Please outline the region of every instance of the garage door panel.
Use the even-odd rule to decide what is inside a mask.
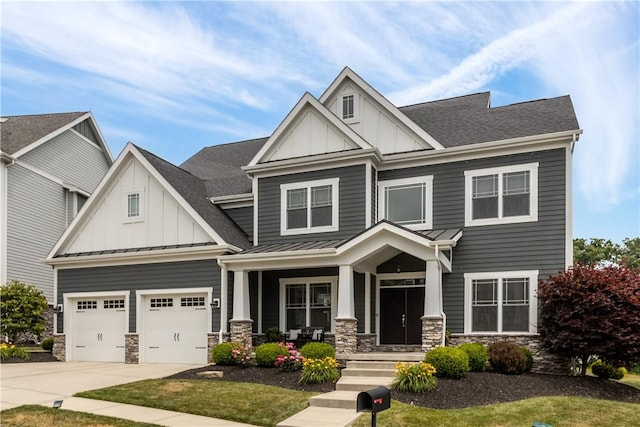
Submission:
[[[72,325],[72,360],[79,361],[93,361],[120,362],[124,361],[125,353],[126,311],[124,307],[124,298],[86,298],[73,300]]]

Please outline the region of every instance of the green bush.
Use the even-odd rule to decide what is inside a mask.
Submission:
[[[43,293],[34,286],[23,283],[13,279],[12,281],[4,285],[0,286],[0,335],[7,336],[10,342],[18,342],[19,337],[23,334],[33,334],[39,337],[45,330],[46,322],[44,316],[45,311],[48,306],[47,300]]]
[[[607,379],[609,378],[617,380],[622,379],[626,373],[626,369],[623,367],[619,367],[617,368],[612,365],[605,362],[601,360],[598,360],[591,365],[592,373],[596,375],[601,378]]]
[[[526,358],[526,365],[525,372],[530,372],[533,366],[534,361],[532,352],[526,347],[520,347],[521,352],[522,351]]]
[[[213,347],[211,351],[212,355],[212,360],[215,364],[220,365],[234,365],[233,350],[241,347],[238,343],[224,342],[217,345]]]
[[[499,341],[490,344],[488,347],[489,361],[493,369],[498,372],[506,374],[513,374],[518,375],[523,373],[526,371],[527,363],[527,358],[524,353],[515,343],[508,341]]]
[[[469,370],[469,358],[466,352],[458,348],[452,347],[438,347],[426,353],[424,361],[436,368],[436,376],[439,377],[457,379],[464,378]]]
[[[25,359],[25,360],[29,358],[29,355],[27,351],[20,347],[16,347],[14,344],[6,343],[2,343],[0,346],[0,359],[15,358]]]
[[[340,372],[338,368],[338,363],[334,357],[327,357],[320,359],[304,358],[302,372],[299,382],[302,384],[308,384],[325,383],[329,382],[333,383],[337,382],[340,377]]]
[[[49,337],[44,339],[41,344],[41,348],[46,351],[52,351],[54,343],[54,342],[53,338]]]
[[[282,333],[277,327],[269,327],[265,332],[265,343],[277,343],[282,341],[283,334]]]
[[[309,342],[301,347],[300,351],[301,355],[305,358],[314,359],[323,359],[327,357],[335,358],[335,349],[331,345],[327,343],[317,342]]]
[[[458,346],[458,348],[464,351],[467,355],[469,359],[469,366],[471,371],[476,372],[481,372],[485,371],[487,360],[488,362],[488,353],[486,348],[483,344],[479,343],[466,343]]]
[[[282,343],[269,342],[260,345],[256,347],[255,352],[255,358],[257,365],[267,367],[275,367],[275,363],[279,355],[284,356],[288,355],[288,351],[286,346]]]
[[[396,365],[396,372],[395,377],[391,385],[393,389],[403,392],[416,393],[423,393],[434,390],[437,386],[437,378],[433,376],[437,370],[431,365],[422,361],[416,364],[411,363],[407,364],[401,362]]]

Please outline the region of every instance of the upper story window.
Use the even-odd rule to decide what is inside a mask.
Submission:
[[[350,93],[352,94],[345,94],[341,96],[341,101],[340,105],[341,113],[340,115],[345,122],[350,123],[357,122],[358,117],[358,110],[357,95]]]
[[[144,189],[137,189],[124,193],[124,205],[125,209],[124,214],[124,222],[136,222],[144,220]]]
[[[334,179],[321,180],[281,185],[281,235],[287,235],[338,231],[338,200],[339,178]]]
[[[465,173],[466,194],[465,199],[465,225],[470,226],[537,221],[538,191],[538,163],[527,164],[467,171]]]
[[[395,223],[411,229],[432,229],[432,208],[433,176],[423,176],[411,178],[382,181],[378,183],[379,196],[378,197],[378,213],[379,219],[386,219]]]
[[[537,311],[535,295],[537,289],[538,271],[522,271],[518,272],[488,273],[465,273],[465,333],[535,333],[536,315]]]

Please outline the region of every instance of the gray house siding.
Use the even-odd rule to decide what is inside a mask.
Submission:
[[[73,127],[73,129],[80,133],[81,134],[88,139],[97,144],[98,144],[98,139],[89,123],[89,120],[85,120]]]
[[[66,184],[74,185],[89,193],[95,189],[109,168],[104,152],[96,145],[85,140],[73,132],[68,131],[59,135],[20,157],[20,160],[33,166],[60,179]]]
[[[118,266],[99,267],[82,269],[64,269],[58,271],[58,303],[63,303],[63,293],[92,292],[129,291],[129,332],[136,333],[136,290],[199,288],[212,288],[212,298],[220,298],[220,269],[215,260],[192,261]],[[220,310],[212,310],[212,331],[218,331],[220,327]],[[63,316],[58,314],[58,331],[63,332]]]
[[[64,189],[59,184],[41,176],[15,163],[7,169],[8,186],[7,195],[7,280],[15,279],[34,285],[43,292],[49,302],[53,302],[53,269],[42,262],[63,232],[66,226],[66,202]]]
[[[316,240],[327,240],[348,238],[363,230],[365,226],[365,194],[366,190],[365,165],[352,166],[264,178],[260,178],[258,182],[259,195],[258,220],[259,245],[265,244],[288,242],[300,242]],[[285,236],[280,236],[280,185],[282,184],[334,178],[340,178],[339,189],[339,230],[335,232],[319,233]]]
[[[235,208],[224,209],[225,212],[247,235],[250,241],[253,241],[253,209],[252,205],[247,207]]]
[[[566,216],[565,209],[566,153],[563,148],[545,151],[406,169],[380,172],[379,179],[390,179],[413,176],[434,175],[433,204],[433,229],[464,227],[464,171],[485,168],[539,162],[538,177],[538,221],[513,224],[467,227],[463,231],[463,237],[453,251],[453,273],[443,275],[443,307],[447,317],[447,327],[454,333],[462,333],[464,325],[464,273],[479,272],[498,272],[522,270],[538,270],[541,278],[564,269],[565,265],[565,246]]]

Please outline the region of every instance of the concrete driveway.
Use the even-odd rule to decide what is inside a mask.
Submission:
[[[54,362],[50,363],[28,363],[0,364],[0,410],[8,409],[25,404],[38,404],[46,406],[51,406],[54,400],[65,399],[77,392],[100,388],[152,378],[159,378],[197,367],[202,365],[145,364],[104,363],[97,362]]]

